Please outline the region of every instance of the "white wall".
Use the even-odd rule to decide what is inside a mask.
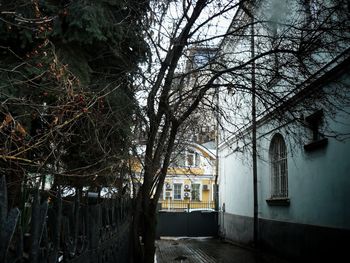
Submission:
[[[251,164],[249,155],[240,153],[230,154],[231,148],[227,148],[220,153],[219,172],[219,204],[221,208],[224,202],[225,204],[225,212],[228,213],[245,216],[253,216],[253,180],[251,170]]]
[[[345,140],[340,140],[333,138],[328,138],[328,145],[323,148],[308,152],[304,151],[304,144],[311,141],[309,129],[296,122],[278,128],[280,123],[271,120],[258,128],[258,133],[258,181],[259,217],[265,219],[338,228],[350,229],[350,208],[349,204],[350,174],[350,108],[339,105],[338,110],[334,113],[326,111],[324,125],[329,133],[349,135],[338,138]],[[252,170],[250,153],[249,149],[243,153],[234,151],[235,143],[220,147],[219,163],[220,167],[219,181],[220,187],[220,204],[225,203],[227,213],[243,216],[253,217],[253,189]],[[290,201],[290,206],[272,206],[267,204],[266,199],[270,199],[270,172],[268,151],[272,137],[277,132],[281,133],[286,141],[288,152],[288,189]],[[349,86],[350,74],[345,74],[336,81]],[[335,82],[325,87],[325,91],[331,93],[335,86]],[[322,102],[318,104],[321,109],[325,107]]]

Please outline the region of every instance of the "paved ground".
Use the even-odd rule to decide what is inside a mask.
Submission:
[[[289,263],[271,255],[261,254],[262,253],[256,254],[253,250],[245,249],[217,239],[211,238],[181,238],[177,239],[162,239],[157,241],[156,245],[157,249],[156,254],[156,262],[159,263],[234,263]]]

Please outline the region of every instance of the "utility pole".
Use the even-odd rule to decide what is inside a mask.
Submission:
[[[215,184],[214,182],[215,190],[214,194],[215,210],[218,211],[219,209],[219,190],[218,186],[219,166],[219,122],[219,92],[217,92],[216,95],[216,119],[216,126],[215,137],[216,151],[215,158],[216,156],[215,165]]]
[[[257,177],[257,152],[256,129],[257,131],[256,122],[256,90],[255,67],[255,63],[253,60],[252,65],[252,73],[251,71],[252,79],[252,83],[251,81],[252,89],[252,145],[252,150],[253,172],[253,192],[254,204],[253,229],[253,233],[254,243],[255,247],[258,247],[258,200]],[[253,59],[255,56],[255,42],[254,37],[255,33],[254,26],[254,20],[253,9],[251,15],[251,58]]]

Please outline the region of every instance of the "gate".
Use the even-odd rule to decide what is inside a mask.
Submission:
[[[158,237],[165,236],[181,236],[196,237],[213,236],[217,236],[218,232],[218,215],[217,211],[207,211],[203,210],[201,211],[184,212],[162,211],[158,211],[157,234]]]

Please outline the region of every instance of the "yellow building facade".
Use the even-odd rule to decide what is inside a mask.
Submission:
[[[176,162],[174,162],[168,170],[162,193],[159,200],[160,206],[160,210],[177,211],[190,211],[194,209],[214,209],[214,192],[216,160],[214,152],[215,150],[206,146],[193,143],[189,143],[184,151],[179,154]],[[211,146],[209,143],[207,146]]]
[[[194,143],[187,143],[185,149],[179,152],[172,162],[168,170],[162,192],[159,199],[159,210],[178,211],[190,211],[194,209],[214,209],[214,189],[216,174],[216,161],[214,143],[207,143],[202,145]],[[139,185],[142,183],[142,177],[143,167],[139,160],[134,159],[131,164],[136,180]],[[134,194],[132,190],[131,194]]]

